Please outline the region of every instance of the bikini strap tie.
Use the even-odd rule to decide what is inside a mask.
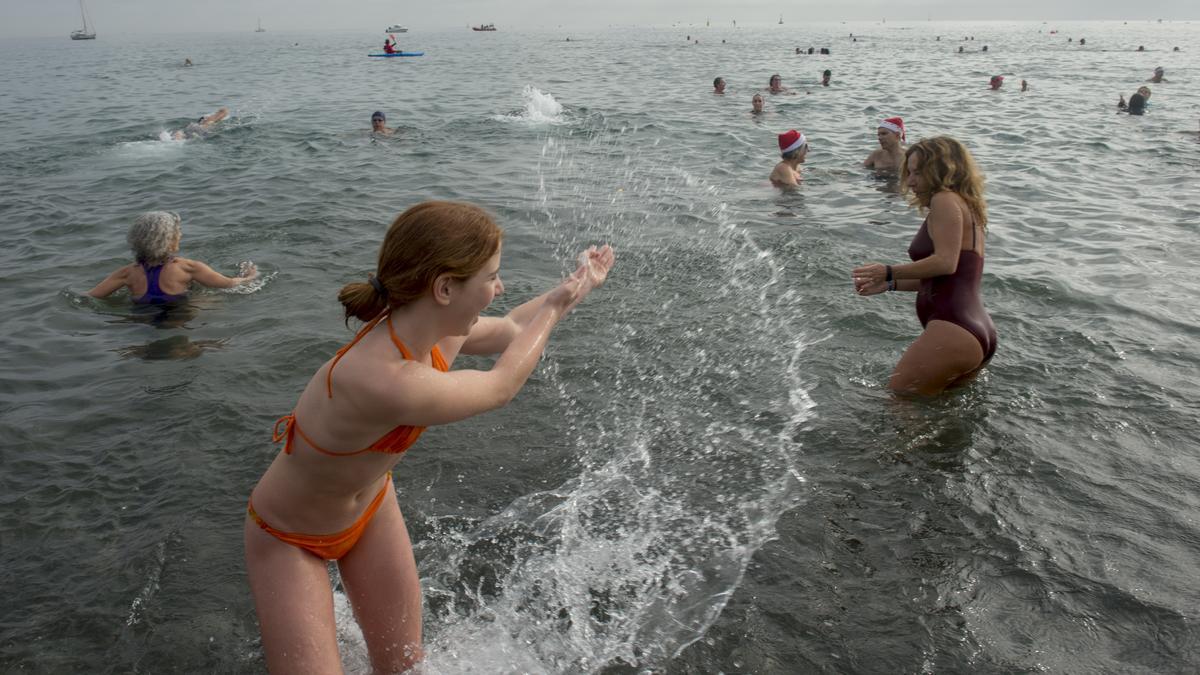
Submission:
[[[293,412],[279,418],[274,425],[272,435],[274,443],[278,443],[286,439],[289,440],[293,433],[295,421],[295,416]],[[290,441],[285,447],[285,452],[290,454],[291,446]],[[284,429],[280,431],[280,425],[284,425]]]

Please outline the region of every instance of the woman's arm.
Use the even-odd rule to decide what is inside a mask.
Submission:
[[[923,259],[910,263],[890,266],[891,279],[899,281],[906,280],[916,280],[952,274],[956,271],[962,243],[962,231],[963,221],[957,195],[948,191],[935,194],[931,201],[927,229],[934,245],[934,253]],[[857,287],[875,284],[888,281],[888,266],[878,263],[871,263],[856,268],[851,272]]]
[[[256,267],[251,264],[244,275],[236,277],[227,277],[217,272],[203,262],[186,259],[178,259],[179,263],[183,265],[185,271],[190,275],[192,280],[210,288],[230,288],[255,278],[259,275]]]
[[[548,297],[557,292],[556,288],[514,308],[504,317],[483,317],[474,325],[456,353],[476,355],[489,355],[504,352],[512,342],[538,314]],[[595,288],[603,284],[615,260],[615,255],[610,246],[591,247],[579,255],[580,266],[575,273],[583,271],[582,284],[579,295],[565,311],[569,311]]]
[[[129,266],[124,266],[114,271],[87,293],[90,297],[103,298],[107,297],[116,291],[128,285],[128,276]]]

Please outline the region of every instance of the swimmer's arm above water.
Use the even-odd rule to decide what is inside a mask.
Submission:
[[[952,274],[956,271],[962,243],[962,215],[957,203],[959,198],[951,192],[945,191],[934,195],[931,201],[927,228],[934,245],[934,253],[923,259],[910,263],[891,266],[892,279],[897,281],[897,290],[917,290],[914,286],[903,282],[917,282],[921,279]],[[854,269],[851,273],[860,292],[863,288],[873,288],[880,283],[886,283],[888,266],[878,263],[870,263]]]
[[[227,277],[217,272],[203,262],[181,258],[176,260],[191,277],[191,280],[211,288],[230,288],[251,280],[258,276],[257,268],[252,264],[248,265],[245,273],[237,277]]]
[[[116,270],[103,280],[87,293],[90,296],[96,298],[104,298],[128,285],[128,274],[131,266],[127,265]]]

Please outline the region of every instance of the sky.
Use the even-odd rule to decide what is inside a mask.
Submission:
[[[734,20],[744,26],[777,22],[781,14],[786,22],[825,21],[932,20],[1200,20],[1200,3],[1195,0],[1062,0],[841,0],[837,2],[758,0],[440,0],[422,2],[376,0],[84,0],[98,34],[147,34],[250,31],[260,16],[268,31],[347,30],[363,29],[375,33],[396,22],[414,29],[437,30],[490,22],[512,30],[564,27],[573,29],[602,28],[611,25],[701,25],[709,18],[714,26],[728,25]],[[0,0],[0,37],[59,37],[81,27],[78,0]]]

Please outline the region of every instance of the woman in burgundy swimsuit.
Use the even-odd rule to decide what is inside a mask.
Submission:
[[[982,178],[970,153],[961,143],[948,137],[937,137],[919,142],[907,150],[901,181],[913,204],[929,213],[907,251],[913,263],[893,265],[870,263],[854,269],[852,273],[857,293],[864,296],[895,290],[917,292],[916,311],[925,330],[902,356],[891,377],[889,387],[898,393],[933,395],[973,377],[991,358],[997,346],[997,332],[981,301],[980,288],[984,258],[984,238],[987,219]]]

